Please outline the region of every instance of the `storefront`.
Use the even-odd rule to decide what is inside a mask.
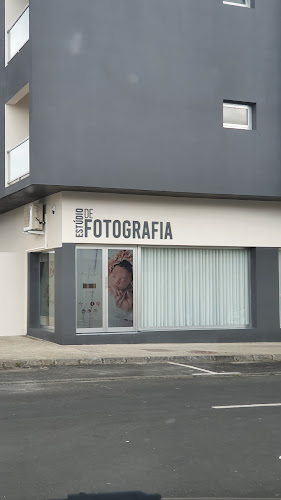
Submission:
[[[278,231],[281,221],[281,203],[211,200],[125,195],[64,192],[39,201],[44,207],[44,231],[22,233],[22,209],[17,209],[14,215],[17,249],[22,244],[21,261],[26,257],[26,270],[23,274],[23,294],[26,298],[26,312],[18,312],[29,335],[65,344],[148,342],[227,342],[259,340],[280,340],[278,249],[281,245],[281,238]],[[12,229],[2,216],[2,231]]]

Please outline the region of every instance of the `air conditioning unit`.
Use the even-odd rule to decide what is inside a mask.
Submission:
[[[24,232],[43,234],[44,232],[43,208],[43,204],[39,203],[32,203],[25,206],[24,209]]]

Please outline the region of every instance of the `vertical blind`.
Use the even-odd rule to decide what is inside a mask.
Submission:
[[[248,251],[243,249],[193,249],[183,248],[179,249],[169,248],[144,248],[142,252],[142,328],[205,327],[244,327],[249,325],[249,258]]]

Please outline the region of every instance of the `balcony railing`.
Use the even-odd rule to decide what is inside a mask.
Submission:
[[[17,19],[10,29],[8,31],[8,40],[9,52],[8,57],[10,61],[14,56],[22,47],[29,39],[29,6],[27,6]]]
[[[30,166],[29,157],[29,138],[27,138],[9,151],[8,152],[8,184],[15,181],[20,179],[28,174],[30,169],[29,164]]]

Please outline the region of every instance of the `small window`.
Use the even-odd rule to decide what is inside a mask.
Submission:
[[[250,0],[223,0],[224,5],[225,4],[238,6],[245,7],[250,7]]]
[[[252,106],[247,104],[248,105],[237,103],[223,102],[223,127],[226,128],[244,129],[251,130],[252,128]]]

